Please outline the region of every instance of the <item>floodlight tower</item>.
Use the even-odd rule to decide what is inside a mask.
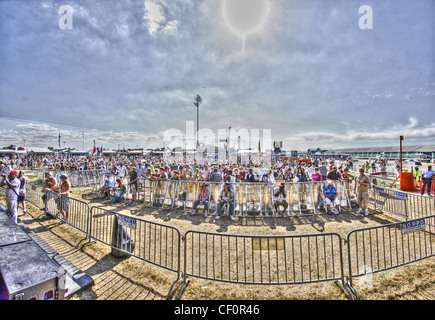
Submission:
[[[197,109],[197,127],[196,138],[197,140],[196,145],[196,149],[198,149],[199,145],[199,138],[198,134],[199,130],[199,106],[202,102],[202,99],[200,95],[198,93],[197,96],[195,98],[194,106],[195,105]]]

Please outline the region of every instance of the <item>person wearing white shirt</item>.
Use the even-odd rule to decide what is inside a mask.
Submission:
[[[20,180],[17,179],[18,172],[14,170],[11,170],[7,178],[6,175],[3,175],[1,180],[0,185],[5,188],[6,193],[5,191],[7,209],[6,213],[10,216],[12,221],[17,225],[17,211],[18,197],[20,185]]]

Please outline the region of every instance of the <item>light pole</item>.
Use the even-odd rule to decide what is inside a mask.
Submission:
[[[199,106],[202,102],[202,99],[200,95],[198,93],[197,96],[195,98],[194,106],[195,105],[197,109],[197,127],[196,138],[197,140],[196,145],[196,149],[198,149],[199,145],[199,138],[198,134],[199,130]]]

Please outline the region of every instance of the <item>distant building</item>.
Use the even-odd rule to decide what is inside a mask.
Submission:
[[[347,148],[324,150],[319,148],[315,149],[308,149],[308,155],[314,156],[315,155],[325,156],[325,157],[333,155],[348,155],[355,158],[375,158],[382,155],[389,159],[400,159],[400,146],[387,146],[385,147],[367,147],[351,148]],[[435,144],[431,144],[429,145],[402,145],[402,159],[424,158],[435,160]]]

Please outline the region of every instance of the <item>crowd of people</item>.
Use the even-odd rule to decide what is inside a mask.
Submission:
[[[46,198],[50,193],[55,198],[60,213],[64,218],[68,219],[69,197],[71,185],[68,179],[68,174],[77,171],[100,170],[116,177],[116,185],[106,179],[100,190],[102,195],[107,198],[111,198],[111,203],[124,202],[128,190],[132,197],[128,205],[136,205],[139,179],[146,178],[153,180],[176,180],[222,182],[224,186],[218,201],[218,218],[223,207],[228,206],[230,213],[234,211],[234,191],[231,187],[235,182],[250,182],[283,183],[280,190],[274,195],[276,212],[280,206],[284,208],[283,213],[288,205],[285,200],[284,182],[328,181],[327,185],[323,191],[328,212],[336,213],[340,211],[336,198],[336,189],[333,182],[338,180],[346,182],[348,187],[355,181],[355,191],[358,195],[361,210],[367,211],[366,186],[370,185],[370,180],[365,174],[377,164],[367,162],[358,169],[361,176],[354,177],[348,169],[353,169],[353,160],[348,157],[339,159],[315,157],[273,157],[268,161],[239,161],[216,161],[210,162],[190,159],[194,161],[174,161],[163,156],[131,155],[117,154],[103,157],[68,155],[32,155],[20,156],[14,160],[4,159],[0,162],[0,171],[3,177],[1,184],[6,190],[6,197],[8,201],[8,211],[12,211],[15,217],[17,208],[13,199],[17,200],[16,204],[21,203],[25,211],[25,184],[26,178],[22,169],[20,173],[12,169],[37,168],[46,169],[46,175],[43,190]],[[196,214],[199,203],[205,206],[205,216],[208,212],[207,190],[200,190],[191,214]],[[62,172],[59,184],[51,174],[50,170]],[[382,168],[387,161],[382,160],[380,164]],[[425,185],[429,184],[429,178],[425,177]],[[128,178],[128,184],[124,183],[124,178]],[[434,175],[426,174],[431,180]]]

